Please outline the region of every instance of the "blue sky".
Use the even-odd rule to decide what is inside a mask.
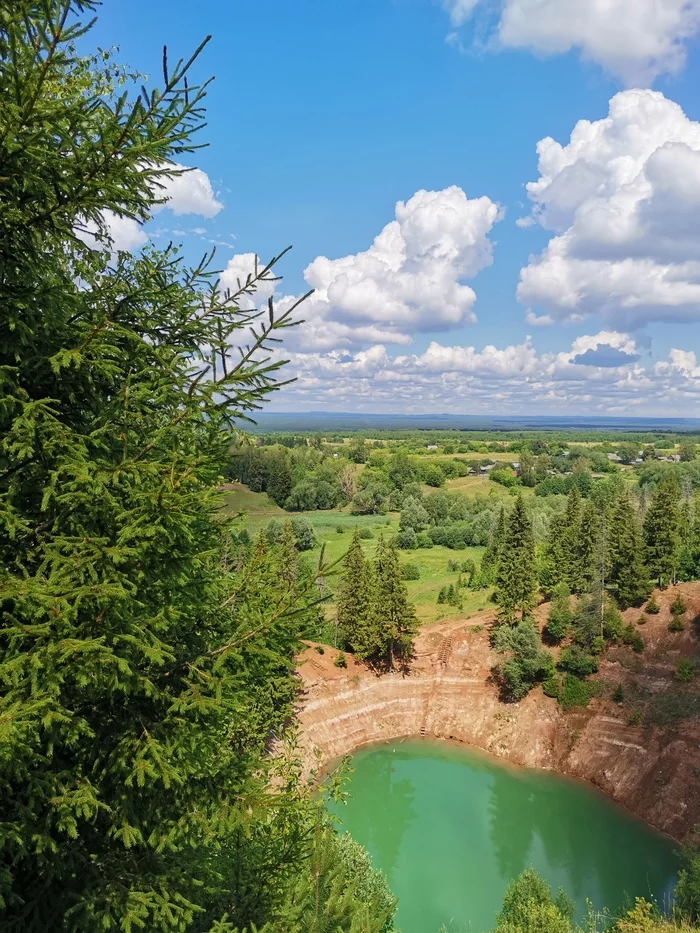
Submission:
[[[700,227],[687,216],[696,196],[700,207],[699,0],[610,0],[611,19],[602,21],[596,0],[580,0],[573,15],[570,0],[299,0],[202,0],[197,5],[176,0],[107,0],[89,41],[120,48],[119,59],[157,79],[164,42],[173,56],[188,54],[208,32],[213,36],[195,68],[196,77],[216,76],[208,97],[207,147],[194,162],[209,178],[219,211],[160,213],[145,232],[156,242],[175,235],[193,254],[216,240],[220,265],[255,252],[265,258],[292,243],[277,296],[282,303],[314,284],[321,292],[286,352],[299,382],[275,406],[290,409],[544,413],[575,412],[700,415],[700,369],[694,356],[700,333]],[[362,257],[382,229],[393,220],[396,202],[408,203],[399,253]],[[568,144],[577,120],[603,121],[621,91],[614,114],[589,143]],[[537,143],[550,136],[567,149],[556,165],[538,169]],[[347,262],[303,274],[318,256]],[[474,222],[474,236],[460,239],[460,225]],[[524,184],[540,180],[539,191],[529,196]],[[420,191],[449,193],[410,201]],[[445,259],[435,275],[434,254]],[[534,213],[529,227],[515,224]],[[475,301],[458,288],[473,288]]]

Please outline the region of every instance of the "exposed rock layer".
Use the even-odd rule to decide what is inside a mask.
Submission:
[[[323,766],[363,744],[408,736],[449,738],[484,750],[518,765],[553,770],[591,782],[652,825],[680,841],[686,841],[700,821],[700,720],[697,716],[665,725],[653,725],[650,710],[661,695],[681,704],[693,700],[692,685],[684,688],[673,679],[678,658],[699,655],[698,639],[691,627],[680,633],[668,632],[668,605],[678,589],[684,593],[690,605],[688,620],[700,612],[700,586],[692,583],[657,595],[663,611],[641,628],[647,647],[640,657],[627,648],[615,648],[602,663],[600,676],[609,685],[621,683],[634,702],[616,703],[604,696],[593,700],[587,709],[563,713],[556,701],[535,690],[520,704],[502,704],[489,674],[495,659],[489,646],[488,629],[494,615],[487,613],[426,628],[417,639],[416,656],[408,674],[394,673],[379,677],[349,656],[347,670],[333,666],[337,652],[327,647],[321,655],[313,645],[300,658],[299,670],[304,686],[299,710],[306,768]],[[628,621],[640,617],[638,610],[626,613]]]

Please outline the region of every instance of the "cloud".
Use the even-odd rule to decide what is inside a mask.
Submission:
[[[700,124],[688,118],[678,104],[651,90],[634,90],[618,93],[610,102],[608,117],[595,122],[579,121],[565,146],[548,137],[537,144],[540,177],[526,186],[534,206],[532,218],[555,234],[540,257],[533,257],[521,272],[517,298],[525,305],[542,307],[551,319],[576,323],[595,313],[611,328],[637,329],[653,321],[691,321],[700,319]]]
[[[672,350],[668,359],[646,367],[640,365],[637,343],[629,334],[605,330],[597,334],[579,336],[565,351],[538,353],[529,337],[522,343],[501,347],[491,345],[478,349],[473,346],[445,345],[433,340],[423,353],[391,355],[384,344],[354,353],[337,349],[326,352],[291,352],[279,349],[279,358],[290,358],[288,373],[298,379],[285,390],[285,406],[291,410],[310,409],[366,411],[532,413],[668,413],[700,414],[700,370],[693,352]]]
[[[493,40],[502,47],[525,48],[546,55],[566,53],[576,48],[585,59],[597,62],[606,70],[620,77],[627,86],[650,84],[660,74],[679,72],[686,61],[686,42],[700,31],[700,0],[559,0],[497,0]],[[478,8],[488,13],[494,6],[494,0],[444,0],[443,6],[449,14],[452,27],[463,25]]]
[[[198,168],[189,169],[175,162],[174,167],[179,173],[162,182],[163,187],[160,195],[167,198],[167,204],[160,207],[167,207],[176,216],[188,214],[194,214],[207,218],[213,218],[223,208],[223,204],[215,198],[212,186],[208,175],[202,170]]]
[[[492,263],[492,244],[487,235],[503,214],[498,205],[486,197],[469,199],[461,188],[455,186],[439,191],[418,190],[408,201],[396,203],[395,216],[381,231],[367,250],[336,259],[318,256],[304,270],[304,279],[315,292],[300,310],[306,322],[292,332],[287,342],[295,349],[326,350],[381,343],[409,345],[415,333],[445,331],[476,322],[474,289],[463,283]],[[222,278],[228,288],[242,270],[252,269],[253,254],[233,256]],[[279,296],[276,303],[281,312],[296,300],[296,296]],[[257,304],[268,295],[256,296]]]

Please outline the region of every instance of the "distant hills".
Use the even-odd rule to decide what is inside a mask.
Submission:
[[[256,426],[249,426],[249,430],[269,432],[284,431],[327,431],[338,429],[357,431],[372,429],[499,431],[538,430],[579,430],[583,431],[696,433],[700,432],[700,419],[695,418],[603,416],[490,416],[439,414],[413,414],[326,412],[320,411],[298,412],[265,412],[255,414]]]

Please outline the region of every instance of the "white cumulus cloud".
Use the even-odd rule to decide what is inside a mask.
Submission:
[[[288,341],[296,349],[325,350],[380,343],[409,345],[415,333],[442,331],[474,323],[476,294],[463,280],[472,278],[492,262],[492,244],[487,235],[502,215],[499,206],[487,197],[469,199],[461,188],[453,186],[440,191],[419,190],[407,202],[397,202],[394,219],[384,227],[367,250],[336,259],[318,256],[304,270],[304,279],[315,292],[299,311],[306,323],[292,331]],[[224,275],[224,284],[229,285],[242,270],[252,268],[252,255],[233,257]],[[291,296],[281,296],[276,304],[281,311],[296,299]]]
[[[672,350],[667,360],[646,367],[641,364],[636,341],[631,335],[615,331],[602,331],[596,334],[577,337],[566,351],[538,354],[529,337],[522,343],[499,347],[449,346],[434,341],[420,354],[390,356],[384,344],[354,353],[337,349],[326,352],[278,352],[291,360],[288,373],[298,379],[285,390],[287,408],[322,408],[328,410],[404,411],[520,413],[531,412],[603,413],[616,412],[659,414],[682,410],[685,414],[700,414],[700,370],[693,352]]]
[[[660,74],[678,72],[686,61],[686,42],[700,31],[700,0],[499,0],[496,4],[497,14],[496,37],[501,46],[530,49],[541,54],[559,54],[575,49],[586,59],[597,62],[608,71],[618,76],[629,86],[649,83]],[[444,0],[443,6],[448,10],[453,27],[466,22],[479,4],[479,0]],[[480,6],[487,11],[493,7],[493,0],[481,0]]]
[[[686,321],[700,319],[700,125],[689,119],[678,104],[651,90],[632,90],[619,93],[610,102],[608,117],[594,122],[583,120],[577,124],[565,146],[548,137],[537,144],[540,178],[527,186],[535,221],[556,234],[541,255],[532,259],[522,271],[517,295],[522,304],[543,308],[550,319],[576,323],[595,313],[612,328],[638,328],[652,321]]]

